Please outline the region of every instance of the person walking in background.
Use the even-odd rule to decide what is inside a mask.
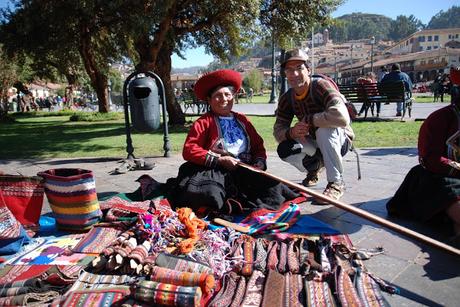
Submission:
[[[252,98],[254,94],[254,91],[252,87],[251,86],[248,90],[248,97],[249,103],[252,103]]]
[[[337,201],[344,193],[342,156],[348,151],[350,144],[350,139],[354,136],[350,126],[350,118],[345,103],[345,99],[328,79],[320,77],[310,77],[310,70],[308,64],[308,57],[301,49],[293,49],[286,53],[281,65],[284,69],[290,89],[280,97],[274,127],[274,136],[279,144],[277,150],[279,157],[307,174],[302,183],[306,187],[317,185],[318,177],[325,165],[328,184],[322,194]],[[299,120],[292,126],[294,115]],[[317,199],[317,203],[326,203]]]
[[[403,81],[405,88],[406,99],[410,98],[412,95],[412,82],[410,78],[406,73],[402,72],[399,64],[397,63],[396,63],[392,65],[391,72],[390,72],[383,77],[381,82],[383,83],[392,82]],[[402,112],[402,110],[403,102],[399,102],[397,103],[396,112],[396,116],[401,116]]]

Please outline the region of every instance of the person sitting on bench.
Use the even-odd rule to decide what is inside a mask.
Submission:
[[[406,97],[406,98],[410,98],[412,95],[412,86],[413,88],[412,82],[410,78],[406,73],[402,72],[399,64],[397,63],[396,63],[392,65],[391,72],[385,75],[382,80],[381,83],[387,83],[392,82],[403,81],[405,89]],[[401,116],[403,107],[403,102],[398,102],[397,104],[396,113],[396,117]]]

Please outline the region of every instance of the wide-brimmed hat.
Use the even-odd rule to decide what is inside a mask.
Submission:
[[[297,49],[294,49],[286,51],[286,52],[283,59],[282,58],[281,66],[285,66],[287,62],[292,61],[300,61],[307,62],[308,60],[309,59],[307,54],[301,49],[295,48]]]
[[[222,69],[205,74],[195,83],[194,90],[196,97],[200,100],[206,100],[210,95],[212,90],[222,86],[233,86],[235,93],[238,92],[241,87],[242,83],[242,77],[240,73],[233,70],[227,69]]]
[[[452,83],[452,84],[459,85],[460,85],[460,66],[456,66],[458,67],[451,67],[450,70],[450,76],[449,76]]]

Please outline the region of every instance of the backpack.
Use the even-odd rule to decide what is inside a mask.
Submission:
[[[345,101],[345,105],[347,108],[347,110],[351,120],[357,119],[356,118],[358,113],[357,110],[353,104],[347,100],[345,96],[341,94],[343,98]],[[317,81],[314,79],[320,79],[318,78],[324,79],[330,82],[336,90],[340,93],[340,90],[338,86],[332,78],[326,75],[320,74],[315,74],[311,76],[311,77],[313,81]]]

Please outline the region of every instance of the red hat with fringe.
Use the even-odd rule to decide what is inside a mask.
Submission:
[[[451,67],[450,70],[450,79],[453,84],[460,85],[460,66],[456,66],[458,67]]]
[[[233,86],[235,93],[238,92],[241,87],[242,83],[242,78],[241,74],[233,70],[227,69],[222,69],[205,74],[195,83],[194,90],[196,97],[200,100],[206,101],[209,95],[212,90],[218,87],[225,86]]]

